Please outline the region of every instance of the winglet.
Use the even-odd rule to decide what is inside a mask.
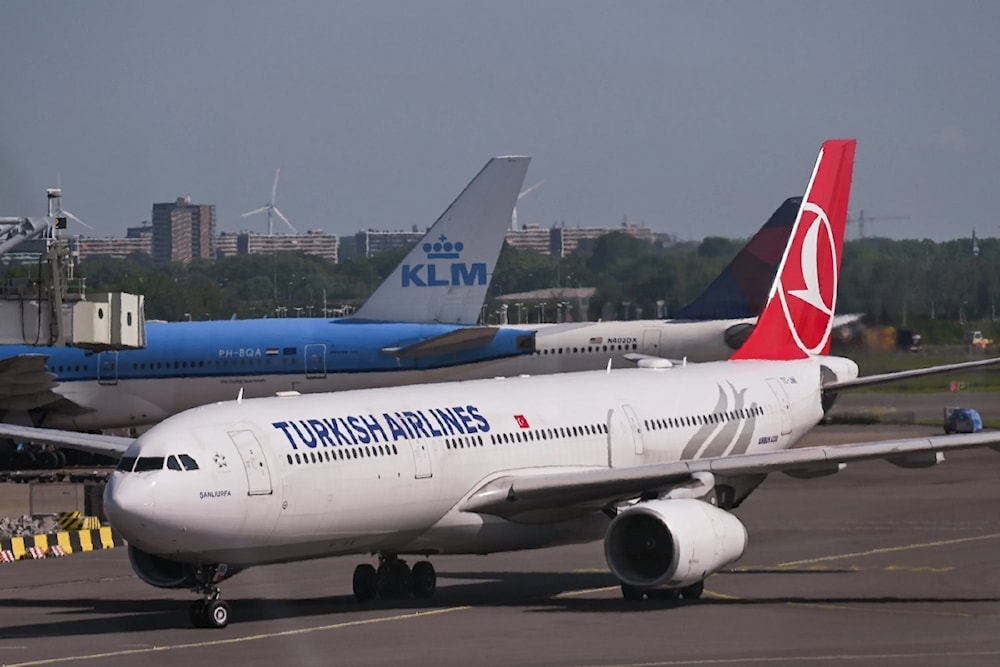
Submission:
[[[356,319],[422,323],[475,324],[478,319],[527,169],[530,158],[518,156],[492,158],[434,224],[416,246],[351,318]]]
[[[767,302],[755,329],[745,344],[732,355],[731,359],[765,359],[778,360],[804,358],[810,355],[828,353],[836,303],[838,283],[856,144],[856,140],[827,140],[821,149]]]

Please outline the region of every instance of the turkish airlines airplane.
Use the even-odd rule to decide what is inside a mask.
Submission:
[[[747,529],[731,511],[772,471],[810,478],[837,472],[851,461],[880,458],[908,468],[934,465],[945,450],[999,444],[1000,434],[984,433],[792,449],[823,416],[824,394],[893,377],[859,378],[856,363],[828,353],[855,146],[854,140],[830,140],[823,145],[764,313],[746,344],[727,361],[677,366],[649,363],[638,368],[230,401],[196,408],[167,419],[136,440],[0,425],[0,433],[44,439],[122,456],[105,492],[105,509],[115,529],[126,539],[133,569],[145,583],[165,588],[189,588],[201,596],[189,608],[194,626],[224,627],[232,614],[218,587],[223,580],[251,566],[341,555],[379,553],[379,568],[364,562],[354,570],[353,589],[356,599],[430,597],[437,587],[434,566],[426,558],[410,566],[400,557],[492,553],[603,539],[606,559],[627,598],[666,596],[698,598],[707,577],[741,557],[748,543]],[[906,374],[940,372],[939,366]]]

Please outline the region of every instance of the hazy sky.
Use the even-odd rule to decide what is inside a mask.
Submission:
[[[276,166],[282,168],[277,204],[297,227],[350,235],[361,228],[398,229],[431,224],[492,154],[526,154],[534,157],[525,185],[545,180],[517,209],[521,223],[606,226],[627,218],[685,238],[750,236],[785,197],[802,193],[823,138],[859,138],[851,210],[908,219],[873,221],[868,231],[901,239],[1000,235],[1000,216],[989,203],[1000,182],[1000,3],[895,1],[611,2],[508,0],[501,2],[341,2],[177,1],[165,2],[1,0],[0,5],[0,215],[42,215],[45,189],[61,178],[65,207],[96,228],[89,236],[124,236],[125,227],[149,219],[152,203],[185,195],[216,206],[219,231],[267,228],[263,217],[240,220],[239,214],[267,203]]]

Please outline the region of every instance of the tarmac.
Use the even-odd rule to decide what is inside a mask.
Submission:
[[[260,665],[299,664],[385,665],[403,663],[447,665],[768,665],[777,664],[994,665],[1000,663],[1000,516],[996,511],[1000,489],[995,480],[1000,454],[988,450],[951,453],[943,464],[924,470],[905,470],[881,461],[853,464],[835,476],[807,481],[774,474],[736,511],[751,535],[748,551],[735,566],[708,579],[704,598],[696,602],[625,601],[606,566],[601,543],[487,557],[435,557],[439,587],[433,600],[358,604],[350,593],[353,566],[373,558],[347,557],[249,569],[223,584],[223,596],[233,606],[232,624],[224,630],[191,629],[186,613],[193,594],[150,587],[134,576],[124,549],[91,552],[58,559],[0,565],[0,663],[11,665],[96,664],[163,666],[180,663]],[[806,445],[941,433],[935,425],[817,426]],[[896,407],[940,416],[941,403],[977,407],[971,395],[916,399],[864,394],[873,408]],[[1000,395],[984,395],[981,409],[999,414]],[[855,408],[853,396],[837,409]]]

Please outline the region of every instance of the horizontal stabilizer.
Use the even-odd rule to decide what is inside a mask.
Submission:
[[[823,391],[828,393],[841,390],[887,383],[924,376],[952,372],[970,370],[993,366],[1000,364],[1000,356],[986,359],[927,367],[915,369],[872,375],[824,384]]]
[[[497,327],[467,327],[454,330],[444,334],[430,338],[402,348],[383,348],[383,352],[401,358],[422,358],[450,354],[486,346],[492,342],[498,332]]]

